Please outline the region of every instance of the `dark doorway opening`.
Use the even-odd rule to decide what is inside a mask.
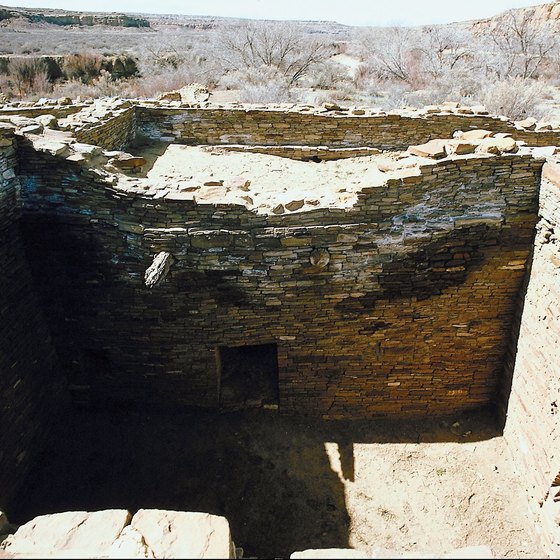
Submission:
[[[277,408],[279,395],[278,382],[278,369],[277,346],[274,342],[269,344],[253,345],[234,347],[218,347],[217,355],[219,379],[219,399],[221,408],[230,409],[255,408]]]

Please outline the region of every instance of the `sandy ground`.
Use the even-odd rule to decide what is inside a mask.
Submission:
[[[424,158],[389,153],[320,162],[300,161],[272,155],[229,150],[219,147],[188,146],[172,144],[153,143],[132,150],[133,154],[143,156],[147,161],[143,176],[132,176],[126,179],[127,185],[149,192],[166,190],[177,191],[199,203],[221,203],[240,204],[263,214],[278,213],[274,211],[280,204],[286,208],[281,211],[309,210],[328,207],[346,208],[354,205],[362,188],[383,185],[392,172],[387,169],[415,165],[422,162]],[[296,203],[293,209],[289,203]]]
[[[291,201],[302,200],[307,207],[352,206],[356,199],[356,194],[362,187],[382,184],[385,176],[376,167],[372,156],[314,163],[298,161],[276,156],[226,151],[218,147],[206,148],[170,144],[164,154],[158,158],[146,177],[153,181],[163,181],[167,186],[175,185],[178,190],[192,192],[196,200],[202,202],[214,202],[220,200],[230,202],[240,201],[250,208],[256,207],[265,213],[282,203],[287,204]],[[225,188],[217,188],[220,181]]]
[[[39,514],[68,510],[93,510],[116,507],[134,510],[149,507],[210,512],[228,517],[236,545],[244,549],[246,558],[288,557],[294,550],[350,546],[369,551],[379,548],[437,554],[462,546],[489,545],[496,558],[542,557],[527,516],[527,503],[520,483],[512,469],[505,444],[489,415],[483,412],[417,421],[321,421],[316,419],[283,417],[276,412],[259,410],[221,414],[212,412],[128,410],[112,411],[70,411],[63,416],[52,444],[40,459],[25,488],[8,513],[12,521],[22,523]]]

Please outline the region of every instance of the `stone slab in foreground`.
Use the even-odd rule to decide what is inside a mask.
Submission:
[[[235,547],[232,541],[228,522],[224,517],[198,512],[182,512],[163,510],[139,510],[134,516],[126,510],[106,510],[94,512],[66,512],[40,516],[23,525],[0,544],[0,558],[235,558]]]
[[[356,549],[347,548],[315,549],[310,549],[295,552],[289,557],[294,560],[313,559],[385,559],[408,558],[424,558],[458,559],[462,558],[477,559],[490,559],[494,558],[490,549],[486,546],[469,546],[441,554],[410,552],[402,552],[386,549],[375,549],[373,552],[369,553]]]

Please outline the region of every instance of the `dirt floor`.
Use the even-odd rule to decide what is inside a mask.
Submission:
[[[395,167],[425,161],[421,158],[409,157],[402,161],[384,154],[318,162],[306,162],[265,154],[230,151],[218,146],[208,147],[179,145],[151,141],[131,151],[147,160],[144,177],[136,175],[125,179],[128,186],[132,185],[145,191],[178,191],[200,203],[220,203],[241,204],[260,213],[271,214],[279,204],[290,208],[290,202],[302,200],[297,209],[308,210],[331,207],[343,208],[353,206],[362,187],[381,186],[388,176],[377,167],[381,163]]]
[[[370,552],[378,548],[438,554],[463,546],[488,545],[497,558],[543,557],[527,515],[527,501],[511,465],[505,443],[488,412],[482,411],[442,418],[411,421],[322,421],[317,419],[285,417],[273,411],[259,410],[226,413],[182,411],[154,411],[122,408],[116,411],[68,411],[61,419],[55,439],[37,463],[25,488],[7,514],[14,523],[22,523],[39,514],[68,510],[94,510],[106,508],[161,508],[210,512],[228,517],[236,545],[244,549],[245,557],[288,557],[294,551],[310,548],[353,547]]]

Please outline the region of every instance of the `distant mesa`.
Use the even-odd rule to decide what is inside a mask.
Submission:
[[[150,27],[149,21],[143,18],[138,18],[123,14],[117,13],[104,13],[78,12],[62,10],[46,9],[37,9],[0,6],[0,21],[22,18],[34,23],[39,23],[43,22],[63,26],[85,26],[102,25],[118,27]]]

